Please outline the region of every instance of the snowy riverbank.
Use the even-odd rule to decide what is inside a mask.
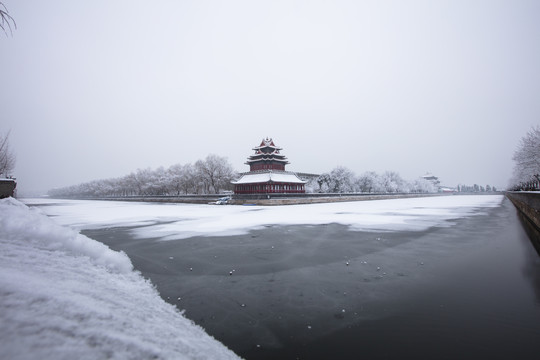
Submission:
[[[173,306],[163,301],[151,283],[134,271],[130,259],[123,253],[111,250],[107,246],[59,225],[35,209],[31,209],[13,198],[0,200],[0,324],[0,359],[97,359],[101,358],[130,359],[231,359],[238,357],[186,318]]]

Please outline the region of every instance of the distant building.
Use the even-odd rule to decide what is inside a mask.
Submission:
[[[432,183],[436,188],[438,192],[449,193],[457,192],[456,191],[456,189],[446,186],[441,185],[439,180],[438,177],[433,175],[434,174],[427,173],[426,174],[422,176],[422,178]]]
[[[262,140],[261,144],[253,149],[255,153],[248,157],[246,164],[250,166],[250,171],[241,175],[240,179],[232,182],[235,194],[261,194],[284,193],[288,194],[305,193],[305,186],[306,182],[298,177],[296,173],[286,171],[285,166],[289,163],[284,155],[281,154],[282,148],[276,146],[271,138],[267,138]]]
[[[432,184],[438,188],[440,184],[440,182],[437,176],[432,175],[434,174],[427,173],[421,177],[423,178],[423,179],[428,181],[432,183]]]

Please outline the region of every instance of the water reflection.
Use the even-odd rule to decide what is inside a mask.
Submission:
[[[529,251],[531,246],[524,246],[526,254],[525,255],[528,261],[525,262],[523,270],[523,275],[528,279],[529,279],[536,295],[536,300],[540,305],[540,232],[536,226],[522,213],[516,209],[516,212],[520,222],[528,238],[522,240],[529,240],[537,252]]]
[[[521,212],[516,209],[520,222],[528,237],[540,257],[540,232],[536,226]]]

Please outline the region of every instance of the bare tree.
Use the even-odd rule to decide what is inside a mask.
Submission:
[[[12,16],[9,13],[5,5],[1,2],[0,3],[0,29],[2,29],[7,36],[7,28],[11,34],[13,33],[12,28],[12,23],[15,30],[16,28],[16,23]]]
[[[540,127],[534,127],[522,138],[518,147],[513,156],[515,162],[513,182],[517,183],[530,181],[536,178],[540,173]]]
[[[230,182],[234,176],[234,171],[232,167],[229,163],[226,158],[212,154],[207,156],[204,161],[200,160],[195,163],[195,169],[204,185],[206,193],[210,193],[211,188],[216,195],[222,189],[230,187]]]
[[[9,146],[9,137],[10,133],[9,131],[4,135],[0,137],[0,175],[7,176],[11,175],[11,173],[15,167],[15,156],[11,150]]]
[[[347,168],[343,166],[337,166],[329,173],[330,179],[330,192],[341,193],[354,192],[353,185],[355,181],[355,175],[352,171]]]
[[[380,181],[379,179],[379,175],[372,171],[368,171],[363,174],[357,178],[356,182],[356,186],[359,192],[370,193],[376,191],[377,191],[377,185]]]

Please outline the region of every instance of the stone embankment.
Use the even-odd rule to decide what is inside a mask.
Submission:
[[[210,195],[190,195],[168,196],[153,195],[141,196],[118,196],[96,197],[65,197],[65,199],[92,200],[119,201],[140,202],[151,202],[174,203],[183,203],[202,204],[206,204],[216,202],[220,198],[224,197],[227,195],[219,194],[214,194]]]
[[[422,197],[449,195],[441,193],[405,193],[383,194],[341,194],[329,193],[325,194],[315,193],[297,194],[293,195],[289,194],[280,194],[276,193],[269,195],[231,195],[223,194],[201,195],[160,196],[131,196],[109,197],[89,197],[83,199],[92,200],[125,201],[144,202],[183,203],[189,203],[208,204],[214,203],[219,199],[225,197],[231,197],[227,202],[228,205],[260,205],[264,206],[283,205],[310,204],[336,202],[360,201]]]
[[[523,213],[527,219],[529,219],[532,224],[534,224],[537,229],[540,230],[540,192],[514,191],[516,192],[506,192],[507,197],[521,213]]]
[[[277,194],[270,195],[269,197],[257,196],[236,196],[228,203],[235,205],[261,205],[265,206],[280,205],[315,204],[320,203],[341,202],[356,201],[379,200],[388,199],[409,198],[435,196],[440,196],[444,194],[440,193],[417,193],[413,194],[409,193],[400,193],[398,194],[315,194],[307,194],[303,196],[276,196]]]

